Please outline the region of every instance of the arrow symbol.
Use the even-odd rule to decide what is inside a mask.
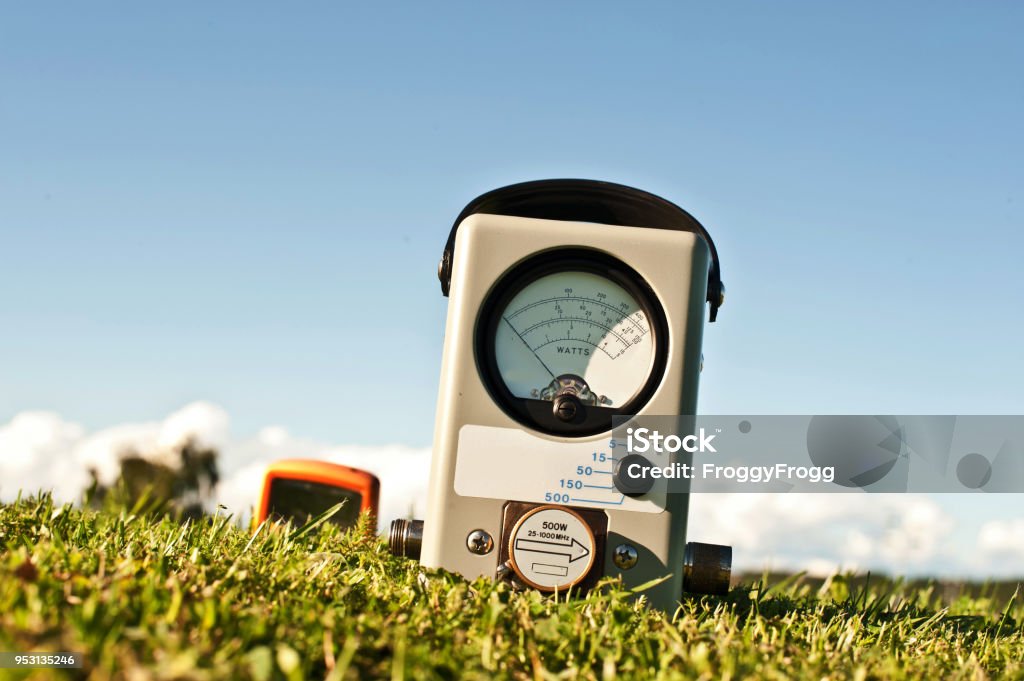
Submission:
[[[568,557],[570,563],[590,555],[590,550],[575,538],[572,538],[570,543],[548,542],[544,541],[521,539],[517,539],[515,545],[515,550],[558,555]]]

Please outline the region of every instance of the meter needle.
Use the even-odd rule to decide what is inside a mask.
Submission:
[[[516,335],[530,351],[538,361],[551,376],[554,380],[556,376],[525,340],[522,335],[518,332],[508,319],[508,318],[502,315],[502,318],[508,325]]]

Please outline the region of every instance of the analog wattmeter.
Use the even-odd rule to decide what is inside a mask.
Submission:
[[[664,316],[654,294],[637,273],[620,260],[602,252],[561,248],[525,262],[499,281],[483,307],[476,346],[483,377],[496,402],[521,425],[549,434],[584,435],[611,430],[613,416],[636,413],[658,384],[665,364],[666,341]]]
[[[717,594],[728,588],[731,550],[717,545],[685,543],[688,497],[658,484],[639,491],[617,488],[616,464],[623,457],[611,434],[618,416],[695,414],[704,322],[715,320],[723,295],[717,254],[707,230],[681,208],[652,194],[621,185],[583,180],[547,180],[504,187],[478,197],[461,212],[452,228],[438,268],[442,291],[449,299],[425,521],[396,520],[389,540],[394,553],[417,558],[424,566],[452,570],[472,579],[483,574],[543,592],[585,592],[605,576],[617,576],[629,587],[658,582],[643,594],[656,607],[672,610],[686,588]]]

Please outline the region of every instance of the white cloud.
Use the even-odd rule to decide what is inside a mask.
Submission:
[[[977,552],[975,557],[977,564],[998,566],[998,573],[1005,575],[1017,575],[1024,574],[1024,518],[990,521],[985,523],[980,527],[977,538]]]
[[[171,414],[161,423],[157,437],[157,446],[168,448],[181,444],[191,438],[197,439],[203,444],[221,449],[229,443],[229,418],[227,412],[219,406],[206,402],[194,402]]]
[[[696,494],[692,496],[688,535],[689,539],[733,545],[736,568],[744,570],[778,569],[787,570],[832,571],[839,568],[869,568],[898,574],[947,572],[951,566],[943,562],[949,556],[948,541],[952,533],[953,519],[933,500],[923,495],[869,494],[851,492],[836,494]]]
[[[20,489],[30,493],[42,489],[53,489],[60,497],[71,498],[78,494],[88,479],[85,470],[75,464],[73,448],[83,438],[85,431],[81,426],[64,421],[59,415],[49,412],[24,412],[17,415],[0,430],[0,498],[8,498],[16,495]]]
[[[983,551],[995,553],[1006,553],[1018,555],[1024,553],[1024,517],[1007,521],[994,521],[986,523],[981,527],[978,540],[978,548]]]
[[[963,494],[942,505],[934,496],[850,493],[826,495],[696,494],[692,497],[688,539],[733,545],[736,570],[806,570],[815,575],[829,574],[839,568],[880,570],[895,574],[973,575],[981,577],[1024,574],[1024,517],[964,523]],[[396,517],[424,517],[430,450],[399,445],[377,446],[344,445],[301,438],[279,425],[269,425],[250,437],[232,436],[228,414],[217,405],[195,401],[160,421],[122,424],[91,433],[51,412],[24,412],[0,427],[0,499],[9,500],[20,490],[52,488],[59,499],[77,500],[88,479],[87,468],[94,467],[106,483],[117,475],[119,454],[130,449],[151,457],[189,436],[219,448],[222,479],[216,499],[239,517],[247,518],[256,502],[267,463],[284,458],[312,458],[340,463],[374,472],[381,480],[381,529]],[[965,546],[963,535],[977,542],[976,547]]]
[[[219,406],[200,401],[192,403],[172,413],[162,421],[127,424],[106,428],[81,439],[73,448],[73,457],[84,470],[95,469],[101,481],[108,484],[116,478],[119,470],[119,459],[129,451],[171,466],[177,465],[178,461],[168,458],[174,445],[179,444],[190,437],[205,445],[221,448],[229,442],[228,432],[229,422],[227,413]]]

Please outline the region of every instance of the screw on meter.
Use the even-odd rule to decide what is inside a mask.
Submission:
[[[509,543],[509,556],[512,569],[528,585],[543,591],[565,590],[579,583],[588,575],[595,561],[595,537],[589,526],[580,515],[568,508],[556,506],[540,506],[526,513],[517,523],[510,534]]]

